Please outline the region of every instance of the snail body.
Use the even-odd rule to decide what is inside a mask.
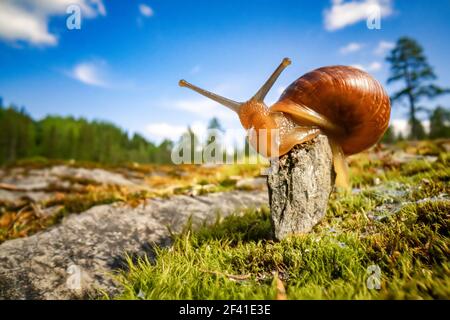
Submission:
[[[388,127],[390,112],[390,102],[389,97],[379,82],[367,73],[356,68],[345,66],[330,66],[317,69],[307,73],[296,80],[283,92],[278,101],[269,108],[265,105],[263,100],[274,83],[284,69],[291,63],[286,57],[271,76],[256,94],[248,101],[240,103],[224,98],[199,88],[183,80],[178,84],[189,88],[231,109],[237,113],[244,128],[249,130],[249,140],[252,146],[261,154],[268,157],[281,156],[290,151],[295,145],[303,143],[315,138],[320,133],[325,134],[329,139],[333,155],[333,162],[336,175],[336,185],[345,188],[349,188],[347,168],[345,157],[367,149],[379,141]]]

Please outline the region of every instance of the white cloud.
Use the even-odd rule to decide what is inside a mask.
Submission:
[[[342,54],[347,54],[359,51],[363,46],[362,44],[354,42],[352,42],[341,48],[340,47],[339,52]]]
[[[139,6],[139,10],[141,14],[142,15],[146,17],[150,17],[154,15],[154,13],[153,9],[149,6],[145,4],[140,4]]]
[[[58,44],[57,36],[48,30],[49,21],[52,16],[61,16],[66,15],[66,10],[69,5],[75,4],[80,6],[83,18],[93,18],[99,15],[106,15],[106,10],[102,0],[4,0],[0,0],[0,39],[13,43],[18,41],[22,41],[33,45],[50,46]]]
[[[92,61],[88,62],[83,62],[76,65],[74,67],[68,74],[73,78],[87,85],[103,87],[108,87],[109,85],[106,79],[105,72],[106,62],[102,61]]]
[[[386,41],[380,41],[374,51],[374,54],[379,56],[383,56],[387,52],[395,47],[395,43]]]
[[[62,73],[69,77],[87,85],[119,90],[132,90],[138,88],[135,81],[115,72],[105,60],[99,59],[93,59],[89,60],[81,61],[68,70],[62,70]]]
[[[350,1],[338,0],[332,0],[332,6],[324,11],[324,22],[326,30],[330,31],[334,31],[367,19],[372,15],[374,11],[379,9],[381,17],[387,17],[393,13],[392,2],[391,0],[363,0],[359,1],[355,0]]]
[[[167,138],[173,141],[175,141],[187,130],[187,126],[174,125],[164,122],[160,122],[158,123],[152,123],[147,125],[145,129],[146,129],[146,132],[150,134],[152,138],[156,138],[160,140]]]
[[[408,136],[410,132],[410,128],[409,121],[406,119],[391,119],[390,124],[393,128],[394,134],[397,135],[401,134],[404,138]],[[430,128],[430,124],[429,120],[421,120],[421,122],[424,128],[425,132],[429,132]]]
[[[158,143],[165,139],[169,139],[176,142],[187,131],[187,127],[189,126],[199,140],[201,142],[205,142],[208,135],[207,124],[206,122],[197,121],[187,125],[176,125],[165,122],[151,123],[146,126],[145,130],[152,140]],[[222,144],[228,152],[233,151],[235,147],[242,148],[245,143],[246,131],[242,128],[227,128],[221,137]]]
[[[188,126],[200,141],[206,140],[207,136],[207,123],[205,122],[195,121],[191,123],[184,125],[176,125],[165,122],[151,123],[146,126],[146,132],[153,136],[151,137],[160,140],[167,138],[173,141],[177,141],[187,130]]]
[[[284,86],[279,86],[276,91],[278,94],[279,95],[281,95],[286,89],[286,87]]]
[[[374,61],[367,65],[357,64],[350,65],[353,67],[369,72],[376,72],[382,69],[382,65],[383,64],[377,61]]]
[[[48,32],[47,28],[47,24],[45,20],[34,16],[30,12],[23,11],[8,2],[0,2],[0,38],[8,41],[23,40],[35,44],[55,45],[57,42],[57,38]]]
[[[371,63],[370,63],[367,68],[368,71],[372,71],[375,72],[381,70],[382,66],[382,63],[378,62],[379,61],[375,61]]]
[[[351,66],[358,69],[365,71],[366,71],[366,68],[361,64],[352,64]]]
[[[407,120],[405,119],[392,119],[390,122],[390,124],[393,128],[395,135],[399,135],[401,133],[403,137],[406,137],[409,133],[409,125]]]

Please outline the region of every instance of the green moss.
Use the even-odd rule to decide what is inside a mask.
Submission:
[[[231,215],[223,219],[218,214],[216,221],[211,225],[205,225],[196,232],[196,239],[199,245],[212,239],[215,240],[221,240],[229,242],[231,244],[235,244],[239,242],[245,242],[263,240],[268,240],[272,239],[272,229],[270,219],[270,210],[266,207],[256,210],[248,210],[245,215],[241,216],[237,215]],[[192,232],[191,228],[188,228],[188,232]]]
[[[209,226],[205,225],[195,232],[188,226],[181,235],[175,236],[173,247],[164,249],[156,248],[156,260],[141,259],[136,263],[129,259],[129,270],[118,277],[124,288],[123,294],[115,298],[128,299],[139,299],[138,295],[147,299],[273,299],[277,293],[272,280],[276,271],[286,286],[288,299],[411,299],[450,298],[450,278],[448,258],[450,204],[446,201],[431,201],[408,205],[394,215],[382,222],[361,218],[362,212],[375,206],[376,200],[365,200],[366,196],[358,195],[332,201],[327,218],[308,235],[294,236],[279,242],[272,241],[269,213],[267,209],[248,211],[242,216],[230,216]],[[380,268],[380,290],[368,289],[367,284],[371,264]]]
[[[71,213],[78,213],[83,212],[96,205],[109,204],[117,201],[124,200],[120,195],[116,193],[102,192],[93,192],[85,194],[80,194],[68,195],[61,199],[52,200],[46,203],[46,207],[50,207],[58,205],[62,205],[63,207],[62,214]]]
[[[156,259],[152,262],[145,258],[134,263],[129,259],[129,271],[118,278],[124,286],[124,293],[118,298],[135,299],[142,295],[148,299],[274,299],[276,292],[273,282],[273,272],[278,272],[283,280],[289,284],[287,288],[289,297],[306,296],[315,296],[318,286],[329,286],[335,281],[342,283],[353,279],[356,273],[361,280],[365,271],[360,260],[365,258],[362,249],[352,238],[343,238],[349,245],[344,247],[332,238],[317,239],[309,237],[290,238],[280,242],[270,241],[270,229],[263,226],[269,224],[268,218],[262,210],[260,214],[260,229],[251,236],[241,240],[229,240],[226,235],[238,233],[244,236],[243,230],[251,228],[247,222],[252,220],[256,213],[252,212],[245,216],[240,226],[236,225],[237,220],[233,217],[211,227],[192,233],[188,232],[177,238],[170,249],[156,249]],[[341,289],[324,294],[328,297],[337,297]],[[365,291],[362,281],[361,290]]]
[[[379,233],[370,236],[365,240],[367,244],[367,251],[372,260],[379,264],[387,275],[386,283],[380,292],[380,298],[401,298],[416,299],[431,298],[448,299],[450,295],[450,289],[448,285],[450,281],[449,262],[449,247],[450,205],[449,201],[426,201],[418,204],[410,204],[403,208],[398,214],[393,216],[378,227]]]
[[[234,187],[236,185],[236,181],[228,178],[229,177],[224,178],[223,180],[219,181],[219,184],[221,187],[230,188]]]

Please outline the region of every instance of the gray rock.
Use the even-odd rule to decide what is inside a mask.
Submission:
[[[96,184],[124,186],[138,190],[144,189],[149,190],[143,179],[139,180],[135,179],[130,180],[120,173],[97,168],[93,169],[74,167],[63,165],[27,170],[23,168],[13,168],[7,171],[0,171],[0,201],[17,205],[23,201],[40,202],[45,202],[50,200],[54,197],[56,193],[62,190],[67,191],[76,191],[84,188],[82,185],[76,182],[77,179],[90,181]],[[8,189],[4,186],[14,186],[15,189]],[[75,181],[68,181],[73,178]]]
[[[254,189],[261,189],[266,188],[267,180],[266,178],[243,178],[239,180],[238,180],[236,184],[236,187],[240,189],[245,189],[249,190]]]
[[[122,174],[117,173],[98,168],[94,169],[79,168],[64,166],[55,166],[50,169],[50,173],[54,176],[68,176],[81,179],[88,179],[98,182],[96,183],[116,185],[130,186],[134,184],[134,183],[125,178]]]
[[[25,191],[42,191],[50,187],[55,186],[68,188],[72,185],[67,181],[63,181],[65,177],[68,177],[78,179],[85,179],[93,181],[99,184],[129,186],[134,186],[135,183],[125,178],[122,174],[97,168],[93,169],[65,166],[67,165],[59,165],[47,168],[33,169],[26,172],[21,168],[15,168],[1,177],[1,182],[13,185],[19,189]]]
[[[240,191],[222,193],[214,193],[199,197],[175,196],[170,199],[150,199],[135,209],[121,203],[97,206],[81,214],[70,215],[57,226],[29,237],[7,241],[0,245],[0,299],[58,299],[81,298],[98,294],[100,289],[109,294],[115,294],[119,290],[112,273],[125,267],[124,260],[125,252],[134,257],[146,254],[152,258],[152,244],[170,245],[170,233],[168,227],[174,232],[179,232],[191,216],[194,226],[204,221],[209,222],[215,221],[218,212],[225,216],[241,208],[258,207],[267,203],[267,191],[244,192]]]
[[[42,191],[31,192],[23,191],[15,191],[1,190],[0,188],[0,201],[12,203],[17,203],[21,200],[24,199],[28,199],[34,202],[40,202],[40,201],[44,202],[52,199],[53,198],[53,194]]]
[[[326,136],[320,135],[311,142],[294,147],[290,152],[279,159],[278,169],[272,169],[268,176],[269,198],[275,237],[280,240],[291,234],[307,233],[324,217],[327,208],[329,196],[333,188],[335,176],[332,163],[332,153]]]
[[[417,161],[422,160],[431,163],[436,162],[438,158],[437,156],[420,155],[414,154],[409,154],[402,150],[397,150],[392,156],[392,160],[394,163],[403,164],[409,163],[413,161]]]

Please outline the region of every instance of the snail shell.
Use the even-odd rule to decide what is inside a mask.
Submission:
[[[372,146],[382,137],[388,126],[391,108],[389,97],[379,82],[367,73],[359,69],[347,66],[329,66],[314,70],[302,76],[292,83],[282,94],[278,102],[269,109],[274,112],[282,112],[290,115],[294,122],[300,125],[305,125],[304,110],[311,110],[340,129],[329,133],[341,147],[346,155],[358,153]],[[326,132],[326,128],[321,128]]]

